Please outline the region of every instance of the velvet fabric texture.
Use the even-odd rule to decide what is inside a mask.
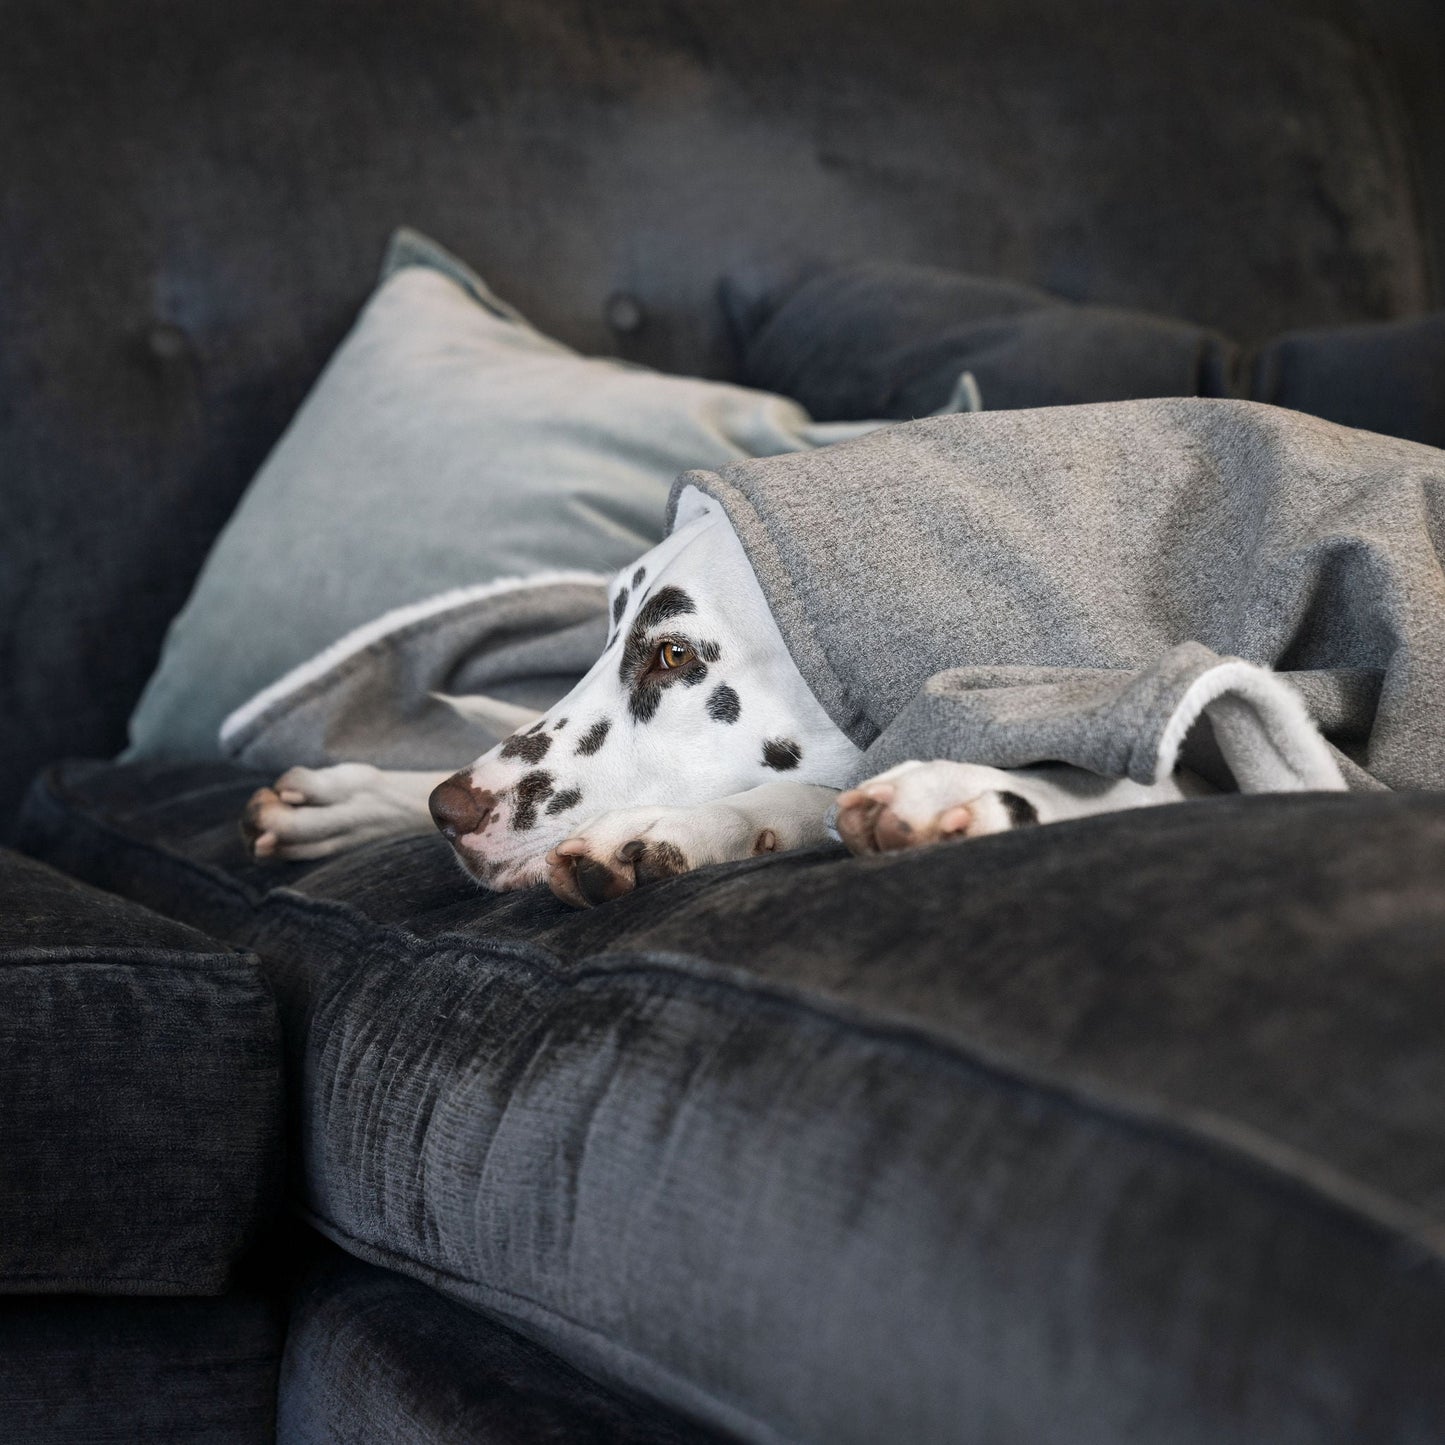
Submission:
[[[927,416],[952,394],[964,370],[973,375],[984,410],[1042,407],[1165,396],[1233,396],[1240,348],[1219,331],[1151,313],[1094,305],[1074,305],[1035,286],[956,273],[939,268],[878,261],[765,278],[743,274],[724,283],[723,294],[738,346],[741,374],[768,377],[784,395],[812,397],[822,416],[849,417],[860,404],[881,408],[877,414],[899,420]]]
[[[723,287],[739,350],[739,373],[750,384],[795,396],[819,418],[882,417],[904,419],[929,415],[950,398],[962,372],[972,373],[986,411],[1163,397],[1235,397],[1291,407],[1338,423],[1437,446],[1445,445],[1445,312],[1394,322],[1296,330],[1249,349],[1213,329],[1165,316],[1096,305],[1076,305],[1038,288],[914,265],[878,262],[818,269],[769,279],[744,274]]]
[[[239,1258],[273,1219],[280,1200],[283,1158],[281,1039],[273,996],[254,959],[135,904],[78,882],[36,862],[0,849],[0,1294],[206,1295],[224,1289]]]
[[[382,1440],[410,1445],[508,1445],[707,1445],[720,1437],[642,1404],[617,1396],[523,1338],[409,1278],[369,1266],[328,1247],[295,1291],[280,1388],[277,1435],[287,1445],[371,1445]]]
[[[215,1298],[190,1300],[41,1298],[0,1300],[0,1436],[19,1445],[224,1445],[269,1445],[275,1438],[276,1390],[285,1321],[283,1306],[257,1293],[240,1292]]]
[[[671,372],[724,377],[732,366],[716,288],[722,274],[795,249],[831,262],[886,257],[1027,282],[1082,300],[1186,316],[1250,343],[1293,327],[1408,317],[1439,301],[1428,275],[1445,273],[1445,96],[1438,78],[1443,13],[1423,0],[1198,0],[1161,11],[1157,0],[934,0],[883,10],[872,0],[738,6],[737,0],[618,0],[603,7],[529,0],[419,0],[404,6],[309,0],[178,6],[168,0],[4,0],[0,16],[0,171],[7,183],[0,237],[0,452],[6,471],[0,494],[0,815],[8,814],[37,765],[68,753],[108,754],[123,745],[125,721],[213,539],[369,292],[383,238],[404,220],[448,241],[545,332],[590,355],[610,352]]]
[[[584,1368],[754,1442],[992,1441],[1068,1445],[1170,1440],[1171,1445],[1434,1445],[1445,1433],[1445,1055],[1437,1022],[1445,1011],[1445,796],[1392,794],[1235,797],[1100,817],[958,845],[854,861],[826,848],[710,868],[576,914],[540,890],[497,897],[473,890],[438,837],[383,842],[328,862],[272,870],[247,861],[233,822],[256,778],[219,765],[176,770],[92,765],[52,773],[32,791],[22,836],[37,855],[262,952],[280,993],[297,1092],[303,1210],[334,1241],[506,1320]]]

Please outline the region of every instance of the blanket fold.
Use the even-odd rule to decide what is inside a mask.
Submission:
[[[479,755],[513,731],[530,713],[546,709],[573,686],[600,653],[606,636],[606,577],[580,571],[508,579],[453,591],[392,611],[346,636],[317,657],[290,671],[227,718],[219,735],[223,754],[235,761],[267,770],[358,761],[395,769],[455,769]]]
[[[1319,732],[1302,699],[1286,678],[1236,658],[1223,658],[1194,642],[1169,649],[1152,666],[1137,670],[1075,669],[1019,669],[960,668],[933,675],[865,753],[854,782],[908,759],[948,758],[1002,768],[1024,767],[1043,762],[1065,763],[1108,777],[1126,777],[1145,785],[1161,781],[1183,764],[1219,786],[1244,791],[1338,790],[1347,786],[1339,760]]]

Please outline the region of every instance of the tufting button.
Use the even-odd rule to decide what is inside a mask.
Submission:
[[[186,333],[178,326],[168,323],[155,323],[149,329],[147,335],[147,343],[153,356],[159,360],[167,362],[179,360],[186,355],[189,349],[189,342]]]
[[[624,292],[616,292],[609,297],[605,306],[605,318],[609,326],[618,333],[629,334],[641,330],[645,317],[642,306],[634,296]]]

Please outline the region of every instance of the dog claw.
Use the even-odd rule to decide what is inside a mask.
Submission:
[[[622,897],[639,887],[687,872],[692,866],[681,850],[672,844],[633,838],[623,843],[604,861],[592,855],[583,839],[570,839],[552,849],[546,857],[548,885],[557,897],[575,907],[592,907]]]
[[[592,907],[625,895],[636,887],[636,880],[631,868],[613,868],[587,854],[582,840],[566,840],[574,846],[558,845],[547,856],[547,882],[553,893],[564,902],[579,908]]]
[[[578,890],[590,905],[595,906],[621,896],[635,887],[635,880],[590,857],[585,856],[577,859],[574,869]]]
[[[836,827],[846,846],[856,855],[880,851],[875,835],[875,824],[884,804],[865,790],[855,789],[843,793],[838,800]]]
[[[876,814],[873,821],[873,833],[876,846],[880,851],[896,851],[913,846],[919,841],[915,836],[912,826],[888,807],[884,806]]]
[[[268,857],[274,850],[276,841],[274,833],[266,827],[262,820],[265,810],[279,801],[276,793],[268,788],[257,789],[247,801],[240,820],[241,836],[249,851],[258,858]],[[262,840],[268,840],[265,847]]]
[[[945,811],[938,817],[938,829],[940,836],[950,837],[960,834],[965,834],[974,822],[973,811],[966,805],[959,805]]]

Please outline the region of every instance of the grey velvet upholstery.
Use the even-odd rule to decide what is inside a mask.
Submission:
[[[208,1299],[139,1299],[13,1298],[0,1300],[0,1437],[17,1445],[269,1445],[274,1439],[277,1382],[286,1315],[281,1304],[251,1290]]]
[[[174,4],[167,0],[4,0],[0,5],[0,317],[0,451],[6,474],[0,493],[0,816],[41,762],[69,753],[110,754],[212,539],[369,291],[387,234],[409,221],[463,254],[545,331],[587,352],[613,351],[664,369],[723,376],[732,364],[715,286],[725,273],[802,252],[829,260],[897,259],[1032,283],[1071,297],[1176,315],[1251,342],[1291,327],[1410,316],[1436,303],[1445,211],[1445,102],[1437,77],[1443,18],[1431,0],[925,0],[905,6],[838,0],[744,6],[725,0],[536,3],[532,0],[263,0],[241,6]]]
[[[811,397],[823,416],[847,417],[860,405],[893,420],[933,414],[949,400],[965,370],[973,376],[983,407],[989,411],[1166,396],[1231,396],[1240,362],[1239,348],[1220,332],[1172,318],[1119,308],[1072,304],[1038,287],[882,260],[852,265],[808,268],[799,275],[730,277],[722,291],[738,345],[740,373],[753,385],[771,385],[789,396]]]
[[[715,1434],[669,1417],[646,1404],[620,1398],[521,1337],[408,1278],[366,1265],[330,1248],[320,1254],[295,1291],[280,1385],[277,1432],[285,1445],[370,1445],[383,1440],[409,1445],[702,1445],[719,1440]]]
[[[271,1223],[280,1203],[283,1163],[281,1038],[275,1002],[255,959],[135,904],[82,884],[34,861],[0,849],[0,1294],[71,1293],[164,1296],[214,1293],[226,1286],[239,1259]]]
[[[920,417],[946,405],[965,370],[972,375],[986,410],[1175,396],[1235,397],[1290,407],[1339,423],[1437,446],[1445,445],[1445,311],[1399,321],[1298,329],[1248,349],[1209,328],[1139,311],[1070,303],[1037,288],[920,266],[880,261],[729,280],[722,288],[740,352],[740,376],[747,384],[792,395],[819,417]]]
[[[752,1441],[960,1440],[1197,1445],[1425,1445],[1445,1437],[1445,1104],[1445,893],[1445,797],[1395,794],[1236,797],[1104,817],[910,854],[851,860],[828,848],[702,870],[579,915],[540,891],[492,897],[472,889],[437,837],[378,844],[326,863],[270,870],[246,861],[233,821],[255,778],[217,765],[175,769],[85,765],[51,773],[31,793],[22,838],[35,854],[261,952],[281,998],[305,1154],[299,1188],[307,1217],[344,1247],[508,1321],[585,1369]]]

